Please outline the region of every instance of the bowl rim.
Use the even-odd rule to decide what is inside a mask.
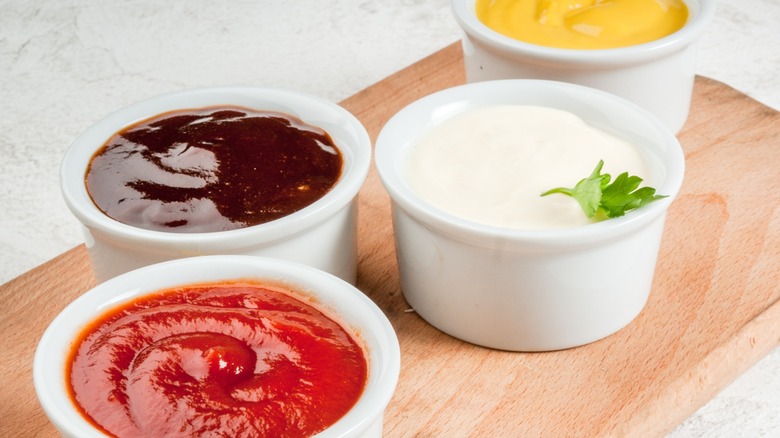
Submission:
[[[71,347],[68,342],[96,317],[126,301],[172,287],[232,280],[253,280],[283,284],[304,298],[310,297],[314,305],[358,334],[365,347],[369,362],[369,372],[364,392],[350,411],[318,436],[350,436],[367,428],[377,419],[381,417],[395,390],[400,372],[400,349],[397,336],[389,320],[374,302],[354,286],[331,274],[303,264],[273,258],[241,255],[210,255],[167,261],[137,269],[113,278],[94,287],[71,302],[54,318],[44,332],[37,345],[32,366],[34,387],[40,403],[50,421],[61,431],[80,437],[105,436],[82,417],[65,390],[65,363]],[[54,374],[51,369],[54,362],[61,368]],[[87,319],[82,316],[84,311],[90,313]]]
[[[449,88],[431,94],[413,102],[398,112],[384,125],[377,138],[375,146],[375,163],[379,176],[395,207],[401,208],[417,221],[452,238],[483,246],[506,245],[521,247],[532,245],[547,248],[566,248],[614,239],[652,222],[664,214],[681,189],[685,170],[685,158],[677,137],[659,120],[646,110],[633,103],[607,92],[571,83],[534,79],[505,79],[470,83]],[[510,95],[534,92],[545,97],[559,95],[590,108],[604,105],[640,121],[663,142],[663,167],[665,172],[662,183],[656,187],[658,193],[668,196],[639,209],[630,211],[623,216],[578,227],[535,230],[513,229],[488,225],[461,218],[432,206],[413,191],[401,176],[407,152],[419,136],[435,124],[429,119],[435,111],[442,115],[448,107],[454,113],[483,105],[492,105],[491,95],[499,96],[502,104],[528,104],[508,100]],[[611,133],[621,136],[619,127]],[[453,115],[440,116],[442,121]],[[590,123],[584,114],[577,114]],[[397,143],[395,136],[404,139]]]
[[[206,245],[221,249],[267,244],[299,234],[314,226],[325,218],[336,214],[354,199],[366,179],[372,158],[371,141],[365,127],[353,114],[339,105],[314,95],[278,88],[247,86],[225,86],[187,89],[154,96],[131,104],[115,111],[92,124],[74,140],[64,155],[60,167],[60,187],[65,203],[77,219],[91,231],[109,236],[113,239],[134,244],[141,243],[148,246],[196,250]],[[328,132],[342,153],[344,164],[342,174],[336,185],[320,199],[296,212],[269,222],[247,227],[224,231],[189,233],[176,233],[145,229],[122,223],[107,216],[97,208],[90,198],[83,180],[90,157],[114,134],[125,127],[154,116],[179,109],[198,108],[218,105],[234,105],[287,113]]]
[[[692,43],[702,34],[714,17],[717,0],[683,0],[689,8],[689,18],[685,25],[677,31],[664,37],[645,43],[629,46],[606,49],[569,49],[544,46],[528,43],[503,35],[491,29],[476,17],[475,8],[475,0],[451,0],[451,9],[456,20],[466,35],[478,42],[484,47],[520,58],[534,59],[539,61],[596,67],[625,65],[652,60],[683,49]]]

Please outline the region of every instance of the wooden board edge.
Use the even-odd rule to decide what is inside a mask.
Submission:
[[[654,399],[647,402],[632,416],[640,420],[631,425],[631,430],[618,430],[616,435],[641,437],[654,436],[662,436],[668,434],[743,374],[780,345],[780,300],[778,300],[747,323],[726,341],[711,350],[693,367],[669,385]]]

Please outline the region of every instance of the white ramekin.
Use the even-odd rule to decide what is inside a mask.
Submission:
[[[367,297],[351,285],[337,277],[311,267],[283,260],[261,257],[235,256],[203,256],[165,262],[138,269],[111,279],[97,286],[70,303],[51,323],[41,338],[35,353],[33,375],[36,392],[45,413],[57,429],[66,437],[85,438],[105,436],[82,417],[70,398],[66,385],[66,365],[73,342],[86,325],[107,311],[123,303],[160,290],[183,285],[234,280],[250,280],[280,282],[307,296],[356,332],[366,346],[369,365],[368,379],[364,392],[353,408],[342,418],[317,436],[324,437],[381,437],[384,412],[393,395],[400,373],[400,351],[398,341],[392,326],[380,309]]]
[[[85,240],[97,279],[101,281],[142,266],[183,257],[218,254],[240,254],[276,257],[307,264],[334,274],[350,282],[355,282],[357,266],[357,194],[366,178],[371,159],[371,143],[365,128],[351,113],[336,104],[317,97],[291,91],[253,87],[225,87],[187,90],[154,97],[123,108],[92,125],[76,139],[67,152],[61,166],[61,185],[65,202],[84,227]],[[343,154],[344,164],[342,175],[335,187],[319,200],[300,211],[267,223],[236,230],[206,233],[172,233],[142,229],[121,223],[108,217],[97,208],[90,198],[85,185],[85,173],[92,156],[113,134],[138,121],[172,110],[205,107],[215,105],[237,105],[261,110],[280,111],[297,117],[328,132]]]
[[[675,33],[648,43],[612,49],[589,50],[561,49],[526,43],[495,32],[477,18],[475,10],[475,0],[452,0],[453,14],[465,33],[462,41],[467,82],[502,79],[544,79],[576,83],[610,92],[638,104],[657,116],[675,133],[680,131],[688,117],[695,76],[696,48],[694,44],[714,17],[715,0],[685,0],[690,16],[684,27]]]
[[[684,157],[679,142],[666,126],[642,108],[606,92],[568,83],[537,80],[482,81],[444,90],[415,101],[392,117],[379,133],[375,149],[375,159],[380,178],[390,195],[398,264],[404,296],[417,313],[435,327],[462,340],[492,348],[519,351],[555,350],[582,345],[608,336],[631,322],[644,307],[652,284],[666,211],[680,189],[684,173]],[[433,207],[411,189],[405,177],[406,163],[415,143],[434,126],[470,108],[496,104],[544,105],[572,112],[591,125],[633,142],[645,156],[652,169],[657,193],[669,196],[618,218],[574,228],[551,230],[514,230],[479,224],[457,217]]]

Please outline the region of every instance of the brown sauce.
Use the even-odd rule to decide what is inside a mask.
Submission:
[[[115,134],[93,157],[86,174],[87,189],[95,205],[108,216],[122,223],[150,230],[184,233],[223,231],[251,226],[271,221],[300,210],[324,196],[337,183],[342,171],[343,159],[340,151],[325,131],[284,113],[254,110],[237,107],[212,107],[169,112],[137,123]]]

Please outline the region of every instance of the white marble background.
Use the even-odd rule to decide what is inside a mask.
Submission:
[[[337,102],[459,39],[461,34],[451,14],[448,0],[298,0],[294,1],[144,0],[0,0],[0,229],[0,283],[4,283],[83,242],[79,228],[60,197],[58,177],[59,163],[70,142],[86,127],[116,109],[153,95],[186,88],[219,85],[252,85],[282,87],[312,93]],[[780,109],[780,0],[720,0],[714,22],[701,41],[698,73],[722,81],[775,109]],[[739,437],[780,436],[780,349],[775,350],[682,424],[670,437]]]

